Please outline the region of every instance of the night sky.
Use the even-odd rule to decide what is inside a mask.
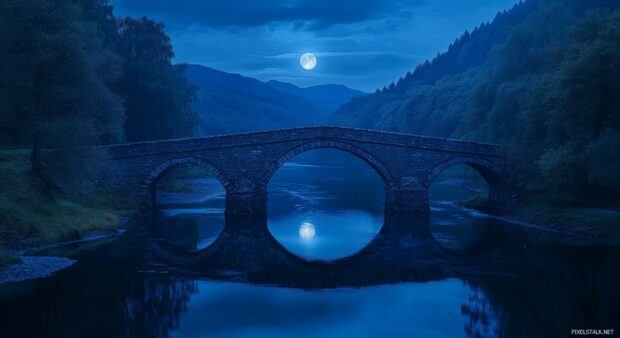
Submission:
[[[519,0],[367,0],[220,0],[112,0],[117,15],[146,16],[164,22],[175,47],[176,61],[200,64],[221,70],[266,80],[274,79],[304,86],[329,83],[335,83],[370,92],[397,79],[426,59],[430,59],[440,51],[445,51],[450,43],[467,29],[471,30],[481,23],[492,20],[498,11],[510,8]],[[313,71],[304,70],[299,63],[299,57],[306,52],[313,52],[317,57],[319,63]]]

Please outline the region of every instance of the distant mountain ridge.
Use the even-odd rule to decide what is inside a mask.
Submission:
[[[325,119],[328,112],[323,108],[301,97],[278,91],[261,81],[236,74],[228,73],[199,65],[188,65],[187,72],[187,77],[190,83],[199,86],[197,97],[192,109],[198,112],[202,120],[199,130],[199,135],[207,135],[273,129],[318,124]]]
[[[353,89],[343,85],[335,84],[318,85],[307,87],[300,87],[289,83],[273,80],[271,80],[265,83],[278,91],[285,92],[305,98],[329,110],[334,111],[343,104],[350,101],[352,98],[362,96],[368,95],[368,93]]]
[[[273,81],[266,83],[253,78],[221,71],[200,65],[188,64],[186,74],[189,82],[199,87],[197,98],[193,105],[193,109],[198,112],[202,120],[199,130],[199,135],[207,135],[317,125],[322,123],[327,119],[328,115],[353,97],[366,94],[340,85],[325,85],[303,88],[288,83]]]

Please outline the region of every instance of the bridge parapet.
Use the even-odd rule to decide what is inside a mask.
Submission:
[[[113,158],[120,158],[136,156],[143,156],[156,153],[175,152],[182,148],[185,152],[222,148],[239,147],[250,145],[285,143],[295,140],[335,139],[360,143],[374,143],[388,146],[460,153],[468,153],[474,155],[497,156],[497,146],[490,144],[413,135],[398,133],[328,126],[309,127],[264,131],[202,137],[141,142],[104,146],[100,147],[109,152]]]

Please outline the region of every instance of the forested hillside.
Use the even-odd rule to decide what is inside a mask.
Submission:
[[[256,79],[224,72],[198,65],[188,65],[187,74],[188,80],[199,88],[196,101],[193,106],[194,110],[200,115],[201,123],[198,131],[199,135],[208,135],[304,126],[318,124],[324,121],[331,110],[303,97],[274,89],[269,85]]]
[[[0,148],[31,148],[37,139],[38,147],[71,147],[189,136],[196,131],[198,115],[190,108],[197,90],[187,82],[184,68],[171,63],[174,52],[163,25],[146,18],[137,19],[115,17],[107,0],[15,0],[0,2]],[[107,155],[95,148],[76,160],[56,158],[57,162],[66,167],[66,176],[81,187],[70,192],[60,190],[38,175],[36,160],[31,167],[29,150],[0,149],[0,266],[15,259],[7,260],[2,250],[3,245],[14,246],[20,243],[44,243],[77,238],[93,230],[112,229],[119,225],[119,208],[133,207],[135,202],[96,186],[99,170]]]
[[[0,2],[0,120],[0,146],[31,146],[36,133],[44,145],[50,147],[99,144],[175,137],[190,135],[195,131],[197,116],[191,109],[196,89],[187,82],[182,67],[172,65],[173,50],[169,37],[165,34],[163,25],[148,19],[116,18],[107,0],[22,0]]]
[[[461,36],[451,45],[446,53],[440,54],[431,62],[426,62],[397,82],[367,97],[356,98],[339,109],[331,120],[336,123],[362,127],[500,143],[517,159],[514,164],[521,178],[520,182],[526,190],[558,203],[577,205],[618,203],[620,190],[620,128],[620,14],[618,1],[558,0],[528,0],[497,16],[495,20]]]

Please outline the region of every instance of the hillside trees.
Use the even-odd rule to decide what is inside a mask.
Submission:
[[[618,2],[602,0],[528,0],[497,16],[493,22],[482,26],[456,40],[447,52],[421,65],[397,84],[395,88],[353,100],[339,109],[332,121],[344,124],[445,137],[453,137],[501,144],[516,159],[512,165],[526,194],[564,205],[584,205],[617,206],[620,202],[620,158],[615,155],[620,147],[620,71],[620,38]]]
[[[528,190],[561,204],[579,205],[617,199],[615,192],[620,192],[617,172],[620,172],[620,161],[611,151],[620,147],[620,68],[620,11],[598,10],[587,12],[582,19],[571,20],[566,8],[555,4],[523,24],[515,27],[506,43],[498,47],[491,78],[480,81],[470,100],[470,108],[458,132],[458,136],[503,144],[524,159],[515,164],[528,173],[525,184]]]
[[[115,18],[108,0],[22,0],[0,2],[0,146],[30,146],[37,131],[45,147],[83,146],[122,142],[126,140],[146,140],[192,135],[197,115],[190,110],[195,90],[187,84],[183,68],[171,64],[173,52],[169,37],[165,33],[162,25],[147,19]]]
[[[617,155],[620,148],[620,62],[620,11],[609,13],[598,11],[592,12],[574,26],[571,31],[571,40],[565,49],[564,58],[553,77],[554,81],[549,91],[555,100],[555,106],[546,113],[549,135],[543,146],[546,150],[539,163],[543,171],[544,187],[551,190],[568,202],[579,202],[599,196],[603,198],[614,197],[620,190],[620,160]],[[572,171],[560,176],[554,174],[567,166],[568,162],[574,163]],[[576,190],[579,185],[586,189]]]
[[[38,130],[48,146],[68,146],[118,142],[124,140],[122,125],[124,114],[122,105],[118,97],[108,86],[120,73],[120,58],[104,46],[94,27],[85,20],[80,6],[69,0],[48,1],[44,0],[26,0],[22,1],[3,1],[0,5],[0,37],[1,76],[0,97],[0,120],[2,139],[5,143],[18,144],[30,144],[34,135]]]
[[[197,90],[195,86],[189,84],[185,76],[185,67],[180,65],[176,66],[171,64],[174,54],[170,38],[165,34],[163,25],[144,17],[140,19],[123,18],[118,21],[119,33],[118,47],[125,60],[123,67],[123,74],[115,88],[123,95],[127,117],[125,124],[125,129],[128,141],[138,141],[181,137],[193,134],[199,124],[199,120],[196,113],[192,110],[191,105],[195,98]]]

